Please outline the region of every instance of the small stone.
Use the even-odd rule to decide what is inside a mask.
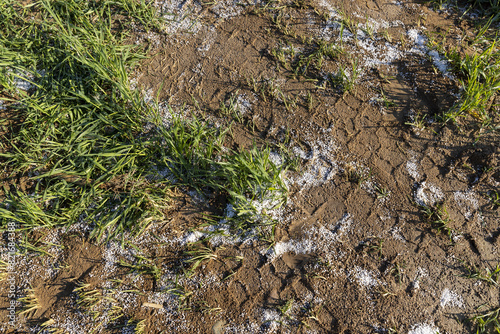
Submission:
[[[216,321],[212,328],[213,334],[221,334],[223,333],[223,329],[226,324],[226,321],[222,320],[217,320],[219,321]]]

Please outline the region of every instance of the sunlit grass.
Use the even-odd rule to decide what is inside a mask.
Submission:
[[[281,203],[286,200],[286,188],[281,178],[284,168],[279,168],[270,162],[268,149],[254,149],[240,152],[224,149],[224,140],[227,129],[218,129],[194,117],[183,119],[173,116],[171,124],[165,125],[156,105],[145,103],[141,91],[131,90],[129,73],[145,55],[137,47],[123,44],[127,31],[115,31],[117,12],[121,15],[132,13],[143,20],[150,18],[151,10],[130,7],[132,2],[105,1],[96,3],[44,0],[27,8],[19,7],[15,1],[3,0],[2,25],[6,33],[0,37],[0,63],[4,65],[0,78],[7,107],[23,121],[18,130],[5,135],[1,158],[11,175],[28,175],[35,183],[28,193],[14,187],[6,190],[5,199],[0,205],[0,218],[4,227],[10,221],[17,221],[19,230],[28,230],[38,227],[68,226],[77,222],[83,222],[92,226],[91,238],[110,240],[126,232],[141,233],[151,222],[163,219],[168,211],[171,190],[175,187],[188,186],[200,192],[214,190],[225,192],[234,204],[276,195]],[[158,169],[167,169],[172,177],[158,174]],[[147,123],[153,126],[151,131],[144,130]]]

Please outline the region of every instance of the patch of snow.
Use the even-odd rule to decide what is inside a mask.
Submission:
[[[358,40],[358,45],[365,51],[367,55],[364,59],[364,67],[373,68],[377,67],[379,65],[388,65],[399,59],[403,56],[403,52],[391,44],[386,42],[383,46],[375,43],[374,41],[367,39],[363,40]]]
[[[296,254],[308,254],[321,251],[325,253],[328,260],[332,260],[335,256],[335,252],[333,250],[334,244],[341,242],[342,237],[350,230],[352,223],[351,215],[347,213],[335,224],[330,224],[326,226],[321,225],[318,227],[312,226],[304,231],[302,240],[290,240],[276,243],[274,247],[268,251],[266,255],[270,258],[271,261],[285,253],[292,252]]]
[[[240,6],[241,2],[237,0],[225,0],[221,1],[217,1],[215,5],[211,7],[210,11],[214,13],[218,18],[225,20],[239,15],[244,11],[244,6]]]
[[[165,31],[169,36],[177,33],[195,33],[199,31],[202,25],[201,24],[197,17],[203,9],[201,5],[197,2],[173,0],[168,0],[160,1],[158,0],[154,2],[155,7],[159,10],[163,17],[168,20],[168,24],[165,25]]]
[[[402,242],[406,243],[406,240],[402,234],[401,230],[399,227],[395,226],[392,228],[391,228],[390,232],[394,239]]]
[[[115,272],[120,257],[127,255],[127,250],[121,247],[119,243],[115,241],[111,241],[106,244],[106,249],[103,255],[105,262],[104,270],[103,271],[107,274],[111,274]]]
[[[414,325],[408,333],[409,334],[439,334],[439,328],[435,327],[433,323],[427,324],[429,323],[421,323],[423,324],[418,324]]]
[[[243,115],[248,112],[251,111],[252,107],[252,105],[250,101],[246,98],[246,94],[241,94],[240,96],[239,94],[236,100],[236,108],[239,112],[240,115]]]
[[[452,76],[449,71],[449,64],[447,60],[441,58],[440,54],[435,50],[429,50],[426,45],[427,41],[427,38],[421,34],[418,30],[414,29],[410,29],[407,33],[408,37],[413,44],[414,45],[410,51],[410,52],[415,54],[422,55],[428,54],[431,58],[435,67],[439,69],[445,76],[452,78]]]
[[[440,306],[443,308],[447,306],[450,307],[455,307],[462,308],[463,306],[463,298],[455,292],[450,290],[446,287],[442,292],[440,300]]]
[[[199,241],[203,238],[209,238],[210,245],[215,246],[234,244],[251,241],[257,239],[257,235],[262,231],[257,228],[251,229],[240,235],[231,230],[230,219],[237,219],[237,212],[235,208],[232,204],[228,204],[225,210],[225,217],[216,223],[208,226],[200,230],[190,232],[182,238],[173,238],[167,242],[183,245]],[[249,218],[256,221],[274,219],[272,220],[283,221],[284,217],[284,207],[279,205],[279,201],[271,199],[267,199],[259,200],[255,199],[247,204],[255,210],[254,215]],[[263,228],[270,228],[269,226]]]
[[[194,231],[188,233],[182,242],[183,245],[194,243],[200,240],[205,234],[199,231]]]
[[[414,197],[417,204],[421,206],[432,206],[439,202],[443,200],[444,195],[440,188],[424,181],[420,185],[415,192]]]
[[[431,56],[432,57],[434,66],[439,69],[439,71],[448,76],[450,75],[449,72],[449,62],[445,59],[442,58],[436,50],[432,50],[428,52],[429,56]]]
[[[457,203],[459,208],[464,215],[466,219],[470,219],[473,215],[473,211],[478,210],[479,204],[474,192],[471,190],[465,191],[467,192],[462,191],[458,191],[454,192],[454,198]]]
[[[418,172],[419,166],[417,160],[415,156],[411,156],[413,157],[406,163],[406,169],[408,173],[415,181],[419,181],[420,179],[420,175],[419,170]]]
[[[152,88],[149,89],[143,92],[143,101],[147,104],[152,104],[154,100],[153,93],[154,93]]]
[[[378,21],[370,17],[371,18],[368,18],[367,22],[363,24],[364,23],[359,24],[360,29],[361,28],[365,28],[370,27],[375,33],[379,31],[378,30],[382,29],[386,29],[390,27],[391,25],[390,23],[384,20],[380,20]]]
[[[228,204],[226,207],[225,212],[225,216],[228,218],[232,218],[236,216],[236,212],[232,204]]]
[[[419,267],[418,266],[417,271],[415,277],[415,279],[420,279],[428,276],[427,270],[425,268]]]
[[[318,0],[318,5],[324,9],[327,10],[330,17],[330,18],[335,19],[341,19],[341,17],[338,13],[336,8],[331,5],[327,0]]]
[[[251,322],[249,323],[237,324],[233,324],[225,326],[225,333],[229,334],[230,333],[238,334],[243,333],[257,333],[261,332],[261,330],[260,325],[255,322]]]
[[[196,48],[198,49],[196,50],[200,52],[202,56],[205,56],[206,54],[211,48],[216,39],[217,35],[217,31],[216,31],[215,27],[212,26],[208,28],[208,30],[207,34],[205,37],[200,47]]]
[[[277,310],[273,309],[264,309],[262,313],[262,321],[268,330],[273,331],[277,330],[279,326],[281,317]]]
[[[15,77],[14,82],[16,86],[19,90],[27,91],[33,87],[33,84],[30,82],[32,81],[34,77],[32,74],[28,73],[24,74],[18,74],[22,77]]]
[[[269,156],[269,160],[277,167],[281,166],[283,164],[283,160],[281,156],[276,152],[270,152]]]
[[[359,285],[368,289],[376,286],[380,284],[376,278],[375,279],[375,274],[372,272],[362,268],[358,266],[357,265],[351,273],[355,278]]]
[[[426,42],[426,38],[420,34],[420,32],[416,29],[411,29],[407,31],[407,34],[410,40],[417,48],[421,49],[425,47]]]
[[[420,289],[420,283],[422,280],[424,278],[428,276],[427,270],[423,268],[419,267],[418,267],[416,272],[415,277],[412,283],[412,289],[416,290]]]
[[[337,144],[331,139],[328,141],[318,141],[311,144],[310,143],[311,149],[308,153],[298,147],[293,147],[293,152],[299,157],[307,161],[307,166],[304,172],[297,178],[291,181],[300,187],[302,191],[311,187],[320,185],[329,181],[341,170],[335,159],[335,152],[338,148]]]

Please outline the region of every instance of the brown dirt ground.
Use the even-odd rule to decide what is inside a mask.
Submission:
[[[114,298],[112,305],[121,305],[126,319],[146,320],[146,333],[390,333],[430,333],[438,327],[440,333],[472,333],[471,325],[464,320],[472,316],[480,305],[499,306],[499,288],[465,277],[463,261],[484,268],[498,264],[500,243],[498,211],[492,208],[485,194],[500,184],[498,135],[490,133],[474,144],[477,131],[472,124],[458,127],[427,122],[425,130],[406,125],[417,114],[433,118],[452,105],[458,90],[457,80],[442,75],[428,56],[413,51],[408,31],[448,32],[450,44],[471,27],[451,12],[435,12],[423,5],[411,2],[357,1],[342,3],[336,1],[299,2],[283,11],[289,25],[298,35],[315,36],[327,26],[321,15],[331,8],[342,8],[362,23],[367,19],[397,23],[388,30],[404,54],[396,60],[364,67],[355,92],[344,94],[333,88],[321,89],[303,78],[295,78],[272,57],[271,50],[285,40],[305,49],[309,46],[277,29],[269,15],[256,12],[259,6],[230,6],[222,2],[204,4],[188,1],[177,4],[179,23],[184,12],[197,19],[187,34],[180,23],[171,35],[137,34],[134,39],[150,43],[151,55],[136,73],[138,86],[158,92],[161,101],[168,101],[176,113],[203,114],[210,120],[224,124],[226,117],[219,112],[220,103],[236,93],[251,106],[233,126],[232,147],[247,148],[254,142],[283,142],[285,128],[291,135],[290,148],[303,152],[300,171],[289,174],[290,202],[280,213],[274,246],[255,239],[216,248],[217,259],[205,262],[192,277],[178,282],[190,295],[185,301],[190,310],[177,309],[182,300],[167,291],[183,263],[185,246],[180,242],[191,229],[203,224],[202,214],[223,214],[227,203],[216,194],[206,194],[203,201],[184,188],[179,195],[166,222],[152,226],[136,243],[165,274],[157,281],[150,275],[136,275],[115,264],[121,259],[133,261],[134,249],[115,245],[96,245],[88,241],[88,229],[79,225],[72,230],[59,232],[41,230],[28,238],[44,243],[51,256],[26,255],[18,258],[17,289],[33,287],[41,308],[19,320],[17,333],[37,333],[42,322],[52,318],[67,333],[83,333],[96,326],[103,333],[129,333],[130,328],[99,327],[96,320],[79,310],[74,289],[82,281]],[[449,215],[453,241],[425,224],[416,202],[443,201]],[[281,98],[263,98],[248,85],[250,78],[274,80],[286,95],[296,100],[296,107],[286,108]],[[338,60],[325,60],[323,71],[333,71],[354,56],[368,58],[352,39],[345,45],[349,51]],[[372,101],[381,91],[396,104],[386,108]],[[0,317],[6,320],[9,299],[3,292],[0,297]],[[358,185],[349,172],[368,173],[372,176]],[[375,186],[391,191],[387,197],[379,198]],[[291,307],[284,315],[279,312],[292,299]],[[307,104],[307,92],[314,96],[312,105]],[[375,44],[381,48],[386,42],[380,37]],[[10,333],[9,327],[0,324],[0,331]],[[323,75],[314,71],[309,76],[319,78]],[[6,282],[1,282],[2,291],[7,291]],[[329,30],[329,34],[338,36],[338,31]],[[65,247],[50,246],[49,241]],[[143,306],[146,301],[157,306]]]

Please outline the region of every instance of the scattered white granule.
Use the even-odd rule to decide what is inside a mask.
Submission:
[[[360,285],[366,288],[370,288],[379,285],[379,283],[372,272],[369,271],[358,266],[350,273],[353,274],[357,281]]]
[[[432,50],[428,52],[429,56],[431,56],[432,57],[434,66],[442,73],[446,75],[448,74],[449,70],[449,64],[447,60],[442,58],[436,50]]]
[[[285,253],[292,252],[296,254],[307,254],[319,251],[325,252],[327,258],[334,258],[336,254],[332,250],[337,242],[341,242],[344,235],[350,230],[352,222],[351,215],[347,213],[338,222],[329,224],[326,226],[321,225],[317,227],[314,226],[305,230],[301,240],[290,240],[276,243],[274,247],[270,249],[266,254],[271,260],[271,261]]]
[[[415,29],[409,29],[407,35],[412,43],[413,41],[414,47],[409,51],[416,54],[423,55],[428,54],[432,59],[434,66],[440,70],[444,75],[451,78],[452,76],[449,71],[449,62],[445,59],[442,58],[436,50],[430,50],[426,47],[427,39],[426,37],[421,35],[419,31]]]
[[[407,161],[406,165],[406,169],[408,173],[415,181],[419,181],[420,179],[420,175],[418,171],[418,163],[415,156],[414,156],[410,159],[412,160]]]
[[[270,152],[269,156],[269,160],[277,167],[280,167],[283,163],[283,158],[276,152]]]
[[[453,291],[452,291],[447,288],[445,288],[441,294],[440,305],[443,308],[447,306],[451,307],[455,307],[462,308],[463,306],[463,298],[459,295]]]
[[[437,187],[431,184],[429,184],[424,181],[420,184],[419,188],[415,192],[414,198],[417,204],[421,206],[431,206],[442,200],[444,196],[441,190]]]
[[[409,334],[439,334],[439,328],[435,327],[432,323],[430,324],[425,323],[423,324],[418,324],[414,325],[408,333]]]
[[[464,215],[466,219],[470,219],[473,215],[473,211],[477,210],[479,206],[478,201],[473,191],[470,190],[466,192],[460,191],[454,192],[454,198],[457,203],[460,210]]]
[[[262,322],[267,326],[269,331],[272,332],[278,329],[278,327],[280,323],[280,315],[277,310],[271,309],[264,309],[262,313]]]
[[[185,238],[182,243],[183,245],[196,242],[200,240],[204,235],[205,234],[199,231],[192,231],[194,232],[190,232]]]

